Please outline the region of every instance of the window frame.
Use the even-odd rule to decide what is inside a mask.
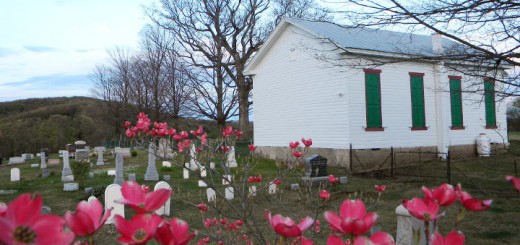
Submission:
[[[450,97],[450,101],[451,121],[451,125],[450,129],[453,130],[463,130],[465,129],[464,122],[463,107],[462,100],[462,76],[448,76],[449,80]],[[455,93],[457,93],[459,97],[459,99],[458,103],[460,107],[460,125],[453,125],[454,111],[453,102],[454,98],[453,97]],[[458,83],[459,91],[453,91],[452,88],[452,81],[458,81]]]
[[[372,131],[384,131],[384,130],[382,119],[382,104],[381,83],[381,70],[377,69],[363,69],[364,73],[365,83],[365,106],[366,124],[365,131],[369,132]],[[367,87],[368,83],[367,74],[373,74],[377,75],[378,80],[378,84],[379,106],[379,116],[380,120],[379,123],[379,127],[369,127],[369,118],[368,91]]]
[[[411,130],[414,131],[423,130],[427,130],[428,128],[426,125],[425,103],[424,88],[424,73],[413,72],[409,72],[410,82],[410,93],[411,105],[412,125]],[[424,125],[423,126],[419,126],[415,125],[414,118],[416,118],[414,112],[414,106],[413,79],[414,77],[419,78],[421,79],[421,83],[422,93],[421,97],[422,101],[422,119],[424,123]]]

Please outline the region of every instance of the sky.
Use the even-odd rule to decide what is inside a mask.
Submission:
[[[87,78],[96,65],[104,64],[109,61],[107,51],[118,46],[132,48],[137,46],[139,32],[148,21],[143,10],[143,6],[150,6],[150,0],[22,0],[10,1],[0,1],[0,34],[0,102],[29,98],[68,96],[90,96],[90,91],[93,83]]]

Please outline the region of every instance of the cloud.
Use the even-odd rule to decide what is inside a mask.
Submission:
[[[44,46],[35,46],[25,45],[24,48],[29,51],[38,53],[47,52],[55,52],[60,51],[57,49],[52,47]]]
[[[32,77],[21,81],[0,83],[0,101],[6,101],[30,98],[57,97],[62,96],[88,96],[92,84],[88,79],[86,74],[75,75],[61,74],[52,74],[54,75],[38,76]]]
[[[16,53],[16,51],[12,49],[0,47],[0,57],[3,57]]]

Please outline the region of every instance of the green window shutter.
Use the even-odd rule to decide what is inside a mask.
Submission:
[[[451,109],[451,113],[452,127],[462,127],[463,125],[462,103],[461,92],[461,82],[460,78],[450,78],[450,95]]]
[[[424,94],[423,77],[416,75],[410,75],[411,88],[411,92],[412,112],[412,127],[425,127],[425,115]]]
[[[494,89],[494,85],[495,85],[493,81],[484,81],[485,99],[485,106],[486,122],[486,126],[496,126],[496,118]]]
[[[381,104],[380,83],[380,77],[378,73],[371,73],[365,72],[365,80],[366,90],[365,88],[366,96],[366,108],[367,128],[382,128]]]

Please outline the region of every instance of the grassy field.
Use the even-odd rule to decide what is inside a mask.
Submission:
[[[289,184],[298,182],[302,169],[299,169],[283,179],[278,194],[274,195],[260,194],[250,200],[252,214],[261,221],[258,226],[272,242],[275,234],[268,227],[263,217],[264,208],[297,219],[307,216],[316,216],[321,222],[321,232],[312,235],[308,230],[304,236],[316,238],[317,244],[323,244],[329,233],[328,226],[323,218],[323,211],[328,210],[337,211],[342,201],[348,198],[361,198],[366,202],[370,212],[376,212],[380,215],[376,225],[383,231],[387,231],[395,237],[396,223],[395,209],[403,199],[410,199],[416,196],[422,196],[421,186],[435,187],[446,181],[446,170],[444,162],[426,162],[397,172],[410,174],[391,177],[385,172],[351,176],[345,168],[328,167],[328,172],[337,176],[348,176],[348,184],[331,187],[332,197],[325,203],[316,198],[319,189],[292,191]],[[457,228],[466,234],[466,244],[518,244],[520,238],[520,196],[503,177],[515,174],[515,161],[518,157],[513,152],[501,155],[484,158],[473,158],[452,162],[451,184],[461,183],[465,191],[480,199],[494,199],[491,210],[477,213],[467,213],[466,217]],[[61,166],[49,167],[53,174],[47,178],[42,178],[40,168],[31,168],[29,163],[15,166],[0,165],[0,190],[16,190],[14,194],[0,194],[0,201],[8,203],[21,193],[38,193],[44,197],[44,205],[51,207],[53,214],[62,215],[68,210],[75,210],[76,203],[87,198],[83,190],[84,187],[92,187],[101,190],[113,182],[113,177],[107,176],[106,169],[115,169],[113,156],[105,155],[109,162],[106,166],[93,166],[91,171],[95,173],[95,178],[87,178],[79,192],[64,192],[61,180]],[[169,171],[158,167],[160,175],[168,174],[172,176],[169,182],[174,191],[171,207],[173,217],[179,217],[189,222],[190,228],[199,230],[199,234],[194,241],[213,231],[205,228],[202,221],[206,218],[220,217],[221,213],[229,215],[230,219],[241,216],[225,207],[220,210],[210,209],[204,216],[194,205],[206,201],[205,188],[198,188],[195,176],[185,181],[182,177],[182,170],[176,167]],[[139,152],[138,157],[125,159],[125,179],[128,173],[136,173],[138,182],[152,186],[156,182],[143,180],[146,169],[147,157],[146,152]],[[280,163],[258,157],[250,175],[263,175],[263,186],[278,175]],[[99,244],[115,244],[117,233],[112,225],[107,225],[95,236]],[[447,210],[447,217],[440,218],[439,229],[444,234],[451,230],[457,206]],[[10,171],[11,167],[19,167],[21,171],[21,182],[10,182]],[[376,185],[386,184],[387,188],[378,201],[374,187]],[[520,141],[511,141],[510,150],[520,152]],[[224,187],[216,179],[216,189],[223,192]],[[240,153],[247,153],[243,146],[236,151]],[[225,204],[224,198],[218,198],[218,204]],[[241,181],[243,176],[237,175],[234,180]],[[131,216],[132,211],[127,211],[127,217]],[[32,161],[39,164],[39,158]],[[230,203],[236,205],[236,200]],[[90,160],[95,162],[95,157]]]

